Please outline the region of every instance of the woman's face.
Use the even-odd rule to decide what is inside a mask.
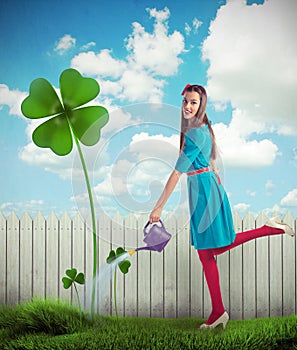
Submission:
[[[190,119],[194,117],[197,113],[200,105],[200,96],[196,91],[192,91],[190,92],[186,92],[182,103],[183,117],[186,119]]]

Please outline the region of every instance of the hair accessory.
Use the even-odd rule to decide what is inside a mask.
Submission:
[[[188,88],[191,87],[191,84],[187,84],[184,88],[181,94],[183,96]]]

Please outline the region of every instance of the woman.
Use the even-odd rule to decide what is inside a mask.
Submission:
[[[206,322],[199,328],[213,328],[221,324],[226,327],[229,317],[224,307],[221,294],[218,269],[216,263],[215,256],[253,239],[270,235],[287,233],[294,237],[294,231],[287,224],[277,222],[276,219],[271,219],[262,227],[240,233],[236,235],[234,229],[231,210],[227,196],[215,168],[216,152],[215,136],[210,123],[206,114],[207,96],[205,89],[201,86],[187,84],[182,93],[184,97],[182,102],[180,144],[180,155],[160,197],[150,215],[150,223],[160,221],[162,209],[175,187],[182,173],[187,173],[188,177],[187,181],[189,198],[191,243],[197,251],[202,264],[212,303],[212,311]]]

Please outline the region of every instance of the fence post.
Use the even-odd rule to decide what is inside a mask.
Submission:
[[[48,217],[46,223],[46,252],[45,256],[46,262],[46,296],[53,298],[58,298],[59,294],[59,285],[63,282],[59,278],[59,222],[57,216],[52,212]]]
[[[230,289],[229,293],[230,308],[229,306],[230,317],[233,319],[242,319],[242,312],[243,302],[242,298],[243,290],[242,292],[243,284],[242,286],[243,274],[242,257],[243,251],[243,247],[239,246],[229,251],[230,265]],[[237,227],[242,225],[242,220],[235,214],[233,218],[234,222],[234,226]],[[232,297],[230,297],[230,294],[232,294]]]
[[[20,300],[21,302],[29,300],[32,298],[32,266],[33,268],[32,259],[32,245],[33,233],[32,229],[33,227],[33,223],[31,218],[26,211],[21,219],[20,224],[20,243],[19,241],[20,247]]]
[[[246,242],[243,246],[243,258],[242,256],[243,264],[243,319],[254,318],[256,315],[256,240],[249,241],[251,242]],[[255,229],[255,218],[250,212],[243,220],[243,231]]]
[[[262,237],[264,238],[257,239],[255,243],[256,247],[256,317],[269,317],[269,277],[270,279],[269,270],[269,241],[268,237]],[[267,219],[266,215],[262,211],[256,219],[256,227],[260,227],[266,223]]]
[[[282,275],[283,271],[282,270],[282,247],[284,236],[282,235],[274,235],[268,237],[269,245],[269,270],[270,300],[270,317],[282,316],[283,302],[283,296]]]
[[[2,247],[2,254],[0,254],[0,304],[6,304],[7,302],[6,296],[7,280],[7,276],[6,272],[7,266],[7,253],[6,249],[7,233],[7,226],[6,228],[7,223],[5,218],[3,214],[0,211],[0,247]]]
[[[112,285],[109,276],[106,277],[106,280],[99,278],[106,274],[106,270],[101,270],[108,266],[106,264],[106,259],[110,251],[113,247],[112,236],[112,225],[110,217],[103,213],[98,218],[99,223],[98,236],[99,237],[98,241],[99,257],[98,261],[99,267],[99,274],[97,280],[97,291],[98,309],[99,313],[105,314],[112,314],[113,306],[111,297],[112,295]],[[89,262],[92,268],[93,256],[93,245],[87,250],[90,258]],[[91,229],[88,234],[90,239],[92,239],[92,234]],[[93,276],[91,271],[89,276]]]
[[[170,241],[166,247],[164,251],[164,316],[170,318],[175,318],[177,315],[177,265],[176,261],[177,247],[176,222],[175,218],[171,216],[166,222],[166,229],[172,233],[172,237]]]
[[[112,236],[113,248],[116,252],[117,247],[124,247],[125,244],[124,239],[124,221],[122,216],[117,212],[113,218],[112,221]],[[117,271],[117,275],[116,276],[117,280],[116,284],[117,290],[117,305],[119,317],[124,315],[124,276],[120,271],[118,267],[116,267]],[[114,289],[114,282],[112,279],[112,286]],[[115,312],[114,308],[113,309],[111,309]],[[107,252],[106,256],[109,253]],[[114,306],[114,302],[113,305]]]
[[[294,314],[296,311],[296,267],[296,237],[292,238],[287,235],[284,235],[283,240],[282,262],[283,262],[282,278],[279,279],[279,282],[282,282],[283,288],[283,315],[287,315]],[[293,215],[289,211],[284,218],[284,222],[288,223],[293,229],[295,222]]]
[[[72,244],[72,223],[68,213],[64,213],[60,219],[59,242],[60,247],[59,248],[59,259],[60,263],[59,270],[59,282],[65,274],[66,269],[72,268],[72,248],[71,250]],[[72,296],[73,290],[65,290],[62,283],[60,281],[59,286],[59,297],[67,301],[72,301]]]
[[[7,304],[11,305],[19,302],[19,220],[14,212],[9,215],[7,222]]]
[[[151,252],[145,250],[138,253],[137,254],[138,281],[138,316],[143,317],[151,317]],[[144,214],[139,216],[138,221],[138,244],[141,246],[145,245],[143,242],[143,228],[148,220],[148,214]]]
[[[78,211],[74,216],[72,220],[73,229],[72,232],[72,261],[73,267],[77,269],[78,273],[83,272],[85,275],[85,258],[86,254],[85,245],[85,222]],[[81,305],[83,308],[85,305],[85,286],[76,286],[79,294]],[[74,299],[74,304],[78,307],[78,302],[76,296]]]
[[[45,254],[46,256],[45,247],[45,237],[46,223],[44,218],[39,211],[34,219],[33,224],[33,275],[32,279],[33,287],[33,297],[38,297],[43,298],[46,296],[45,283],[45,277],[46,273],[45,268]]]
[[[190,277],[190,254],[189,239],[190,241],[189,232],[189,222],[186,223],[187,220],[184,215],[180,215],[177,222],[177,232],[176,236],[177,242],[177,317],[189,317],[190,315]],[[183,227],[179,227],[178,224],[179,222],[183,223]]]
[[[129,272],[125,277],[125,314],[133,317],[137,317],[137,300],[138,302],[137,287],[138,276],[137,272],[138,270],[137,257],[137,253],[130,258],[131,262],[131,266]],[[138,246],[137,239],[137,220],[134,214],[130,213],[125,219],[125,224],[124,222],[125,230],[125,249],[128,250],[134,249]]]

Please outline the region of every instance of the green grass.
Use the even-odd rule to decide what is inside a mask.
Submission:
[[[213,330],[200,330],[196,327],[204,320],[198,319],[179,319],[123,318],[105,317],[98,315],[92,321],[87,314],[80,320],[79,310],[57,301],[52,301],[32,300],[34,301],[14,307],[0,307],[0,349],[64,349],[122,349],[200,349],[215,350],[226,349],[230,350],[235,349],[297,349],[297,315],[278,318],[237,321],[229,321],[225,331],[220,328]]]

